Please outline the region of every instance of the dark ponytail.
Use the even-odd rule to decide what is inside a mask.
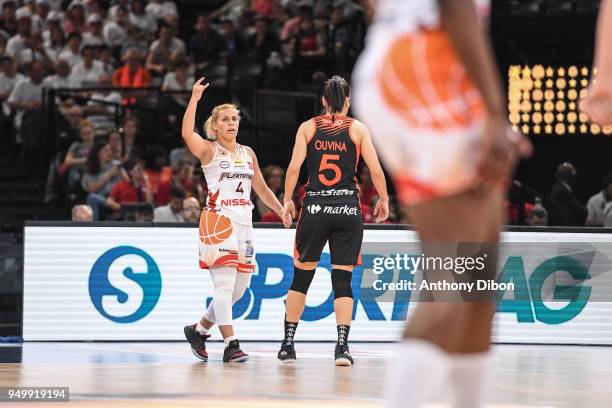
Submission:
[[[350,96],[350,87],[347,81],[343,78],[339,76],[334,76],[325,82],[325,86],[323,92],[323,96],[327,104],[332,117],[332,123],[335,119],[335,114],[340,112],[343,110],[346,98]]]

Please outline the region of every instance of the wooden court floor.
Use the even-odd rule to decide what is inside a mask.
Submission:
[[[297,343],[298,363],[291,365],[281,365],[276,361],[277,343],[243,343],[243,349],[251,355],[251,360],[244,364],[225,364],[221,362],[222,343],[209,343],[210,362],[200,362],[193,357],[186,343],[26,343],[22,345],[0,345],[0,387],[21,386],[70,386],[70,404],[52,403],[52,407],[70,406],[113,407],[213,407],[230,408],[239,407],[270,408],[381,407],[382,403],[386,359],[392,357],[392,344],[353,343],[350,349],[356,360],[354,367],[336,367],[333,363],[333,343]],[[612,347],[528,346],[498,345],[494,347],[494,368],[487,390],[487,403],[490,408],[515,407],[559,407],[598,408],[612,407]],[[431,402],[431,407],[446,407],[447,391],[443,387]],[[12,403],[3,405],[10,407],[49,405]]]

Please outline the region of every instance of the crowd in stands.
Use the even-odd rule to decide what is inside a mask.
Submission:
[[[365,13],[358,0],[229,0],[225,2],[201,2],[154,0],[0,0],[0,143],[10,152],[55,151],[51,184],[71,207],[76,205],[73,217],[87,219],[158,221],[194,221],[195,211],[206,204],[207,192],[205,180],[196,159],[180,143],[175,131],[167,140],[144,127],[148,124],[129,108],[147,100],[148,90],[154,88],[167,93],[163,104],[171,126],[175,129],[185,108],[194,79],[204,75],[213,77],[239,71],[250,80],[242,83],[272,89],[314,91],[329,74],[349,75],[363,43],[365,31]],[[509,223],[531,225],[612,226],[612,174],[605,177],[603,189],[591,198],[586,206],[577,199],[573,191],[576,171],[570,163],[563,163],[557,170],[555,184],[548,195],[530,199],[528,203],[511,199],[508,204]],[[53,125],[55,147],[41,137],[45,123],[42,118],[44,88],[76,90],[74,94],[58,93],[54,99],[57,117]],[[371,221],[376,196],[367,167],[361,167],[359,173],[363,217],[366,222]],[[285,169],[268,164],[263,170],[266,181],[282,201]],[[280,221],[254,196],[254,221]],[[409,222],[409,216],[393,204],[390,222]],[[296,189],[295,200],[299,207],[304,194],[303,187]],[[206,9],[208,3],[224,4],[219,9]],[[137,93],[132,88],[146,88]]]
[[[207,192],[201,169],[184,146],[174,146],[145,137],[137,115],[125,108],[146,100],[147,92],[123,92],[133,88],[155,88],[171,93],[165,102],[176,123],[185,107],[195,78],[219,71],[247,68],[255,85],[281,89],[312,90],[313,78],[322,78],[331,73],[348,75],[363,44],[365,20],[360,2],[352,0],[229,0],[216,10],[206,9],[206,4],[191,2],[202,12],[180,15],[179,9],[189,3],[160,0],[0,0],[0,131],[3,144],[17,152],[56,151],[53,186],[79,214],[90,214],[93,220],[153,219],[161,222],[193,220],[188,212],[205,205]],[[73,94],[59,93],[54,99],[57,109],[54,146],[43,139],[43,93],[44,89],[76,90]],[[276,194],[282,195],[284,170],[277,166],[268,166],[263,171]],[[263,204],[253,196],[255,220],[278,221]],[[362,206],[369,213],[371,196]]]

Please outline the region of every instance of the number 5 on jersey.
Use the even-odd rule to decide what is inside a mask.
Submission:
[[[329,187],[335,185],[341,178],[342,171],[339,166],[335,163],[332,162],[340,160],[340,156],[336,154],[323,154],[321,162],[319,169],[319,181],[324,185]],[[333,171],[334,175],[332,179],[328,179],[325,175],[324,170],[329,170]]]

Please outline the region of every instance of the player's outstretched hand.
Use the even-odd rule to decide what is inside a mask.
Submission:
[[[205,77],[202,77],[193,85],[191,98],[197,101],[199,101],[204,91],[209,87],[209,83],[202,85],[202,83],[205,79]]]
[[[612,125],[612,87],[600,80],[589,89],[586,99],[581,103],[580,108],[589,118],[593,122],[601,126]]]
[[[388,200],[385,200],[379,199],[375,207],[373,214],[375,218],[376,223],[380,223],[388,219],[389,213],[389,205]]]
[[[285,202],[282,211],[281,217],[283,221],[285,228],[289,228],[291,225],[296,213],[295,206],[292,200]]]
[[[520,159],[529,157],[532,153],[533,148],[530,141],[523,135],[512,130],[504,117],[488,117],[485,124],[483,143],[481,147],[478,169],[480,175],[483,181],[487,184],[496,184],[510,177],[516,165]]]

